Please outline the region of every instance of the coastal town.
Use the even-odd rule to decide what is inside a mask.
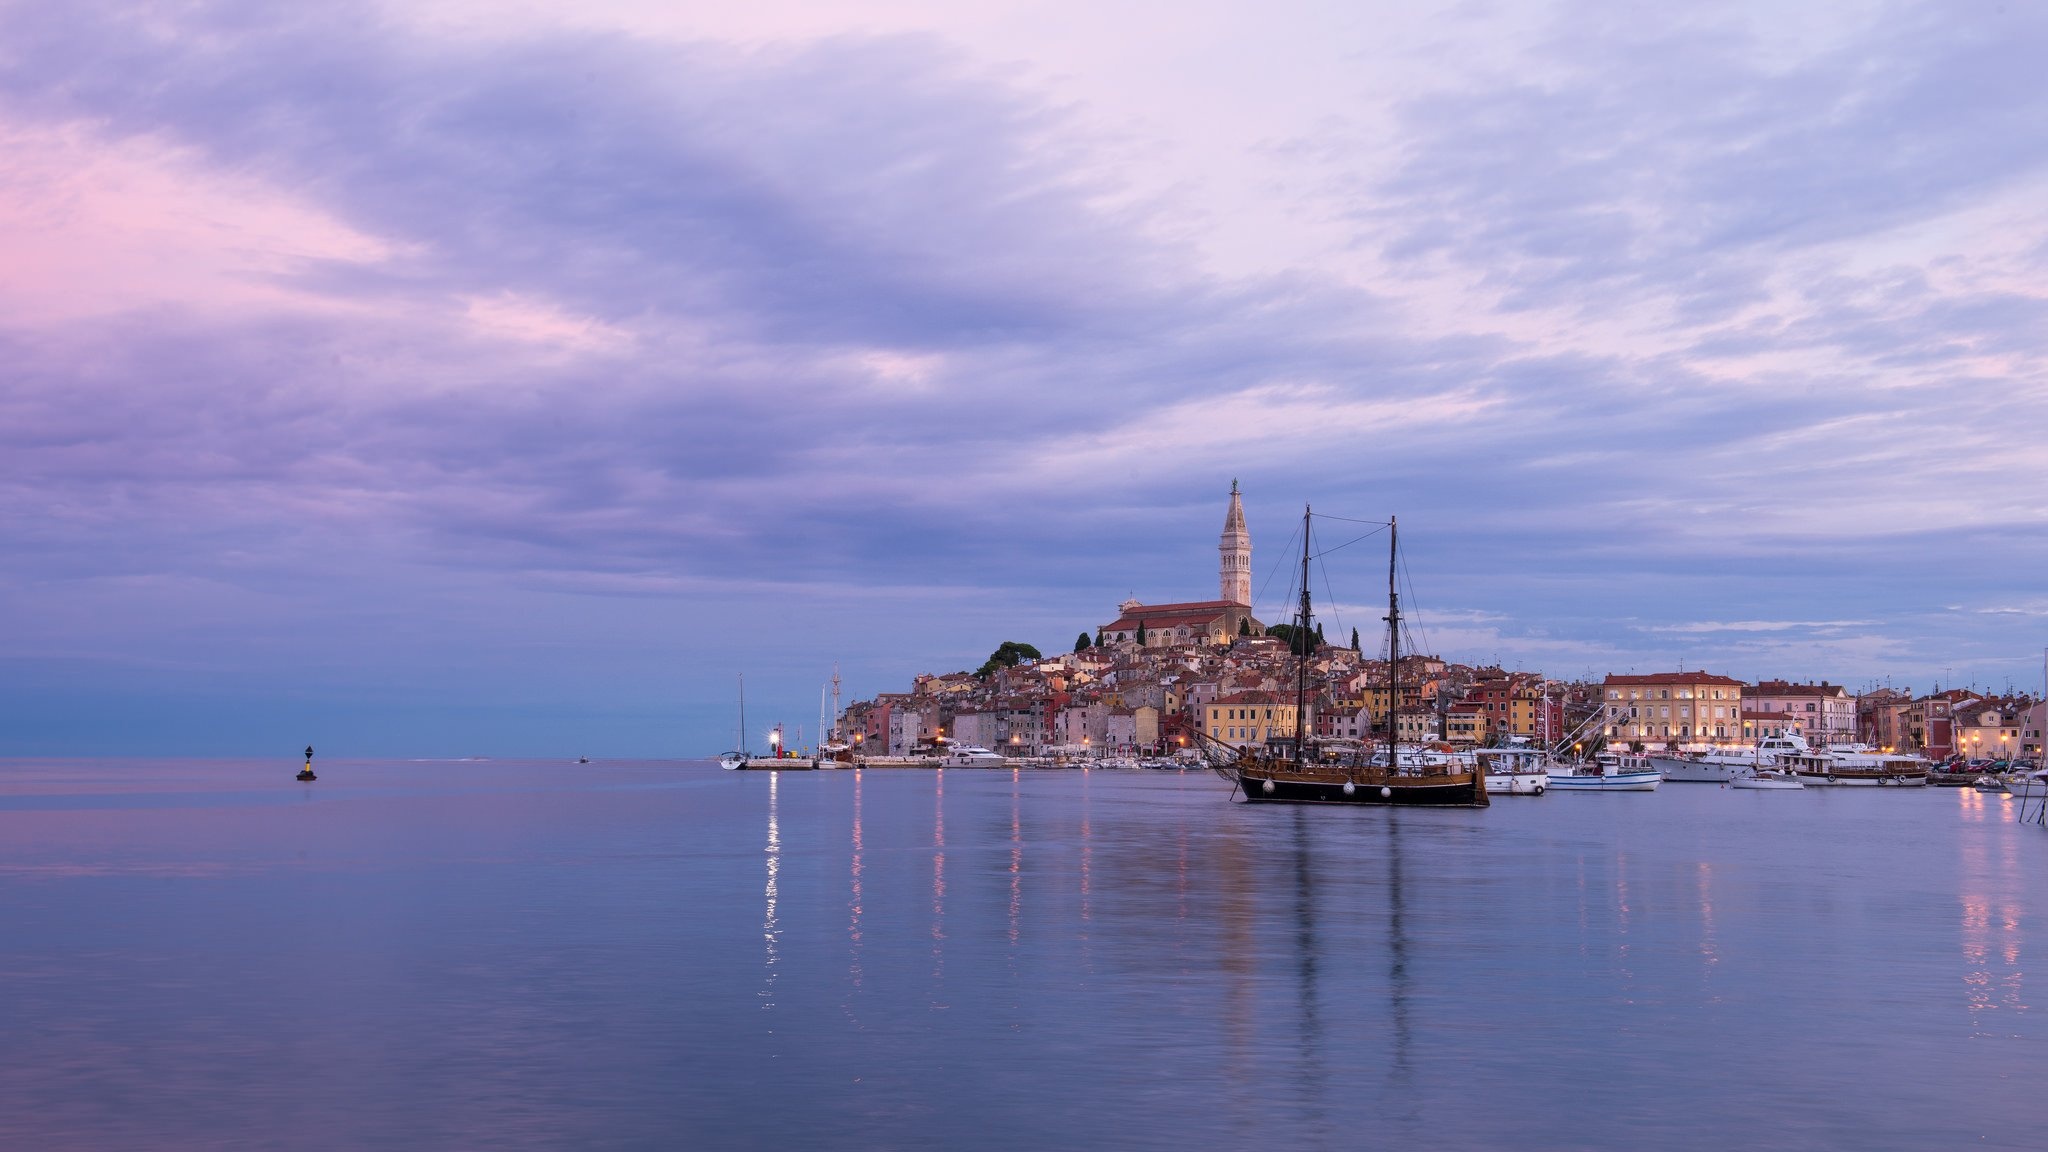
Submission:
[[[1061,653],[1007,640],[976,670],[917,676],[908,689],[850,703],[839,715],[834,736],[856,756],[915,760],[959,747],[977,747],[1011,760],[1061,762],[1189,758],[1200,743],[1244,749],[1295,735],[1300,660],[1307,660],[1308,736],[1322,746],[1385,744],[1392,715],[1400,745],[1438,745],[1449,751],[1522,743],[1585,756],[1606,748],[1700,753],[1751,747],[1761,740],[1797,736],[1814,747],[1856,743],[1939,762],[2002,768],[2041,763],[2045,705],[2028,696],[1943,687],[1927,691],[1768,679],[1751,682],[1702,670],[1609,674],[1597,681],[1556,679],[1537,672],[1455,662],[1426,654],[1402,654],[1397,667],[1365,651],[1355,630],[1345,637],[1303,636],[1256,619],[1251,606],[1251,542],[1239,491],[1233,483],[1219,545],[1219,596],[1216,600],[1150,604],[1128,599]]]

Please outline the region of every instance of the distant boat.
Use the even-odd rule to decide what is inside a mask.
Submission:
[[[738,678],[738,702],[739,714],[737,735],[739,744],[735,750],[726,752],[719,757],[720,767],[726,770],[739,770],[745,768],[751,756],[747,749],[746,736],[747,728],[745,714],[744,689],[744,673],[739,673]]]
[[[968,745],[951,747],[940,763],[940,767],[959,768],[999,768],[1008,766],[1007,758],[984,747]]]

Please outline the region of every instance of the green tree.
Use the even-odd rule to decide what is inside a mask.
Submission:
[[[1079,634],[1073,650],[1077,652],[1085,651],[1091,647],[1091,640],[1089,634],[1084,631]]]
[[[1298,628],[1287,624],[1275,624],[1266,628],[1267,635],[1287,641],[1291,651],[1298,655],[1304,655],[1311,651],[1319,641],[1315,632]]]
[[[1024,659],[1038,660],[1043,658],[1040,651],[1030,644],[1012,641],[1004,641],[974,675],[980,678],[986,678],[1000,667],[1014,667]]]
[[[1104,633],[1099,629],[1094,638],[1094,646],[1098,648],[1104,646]]]
[[[1354,627],[1351,633],[1351,638],[1350,647],[1355,652],[1361,652],[1360,641],[1358,630]]]
[[[1140,646],[1145,646],[1147,637],[1145,622],[1141,619],[1138,624],[1135,634],[1136,643]]]
[[[1251,629],[1248,617],[1241,617],[1238,626],[1238,635],[1247,637],[1251,635]]]

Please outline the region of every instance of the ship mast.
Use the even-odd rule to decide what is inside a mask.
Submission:
[[[1389,611],[1386,621],[1389,625],[1389,697],[1387,714],[1388,720],[1388,774],[1398,774],[1398,715],[1400,621],[1396,575],[1397,551],[1397,517],[1390,517],[1389,598]]]
[[[1295,636],[1291,638],[1297,646],[1297,704],[1294,746],[1294,763],[1298,769],[1304,765],[1304,731],[1307,722],[1306,691],[1309,624],[1311,609],[1309,580],[1310,576],[1310,532],[1311,520],[1310,507],[1305,505],[1304,512],[1302,565],[1299,612]]]

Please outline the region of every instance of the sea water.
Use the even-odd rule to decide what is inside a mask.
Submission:
[[[1970,790],[1751,792],[1675,784],[1654,793],[1504,797],[1480,811],[1334,809],[1232,804],[1229,785],[1207,773],[993,770],[727,773],[706,762],[329,762],[306,785],[281,761],[4,761],[0,771],[0,1147],[13,1149],[1386,1147],[1391,1148],[2040,1148],[2047,1139],[2048,829],[2018,822],[2013,800]]]

